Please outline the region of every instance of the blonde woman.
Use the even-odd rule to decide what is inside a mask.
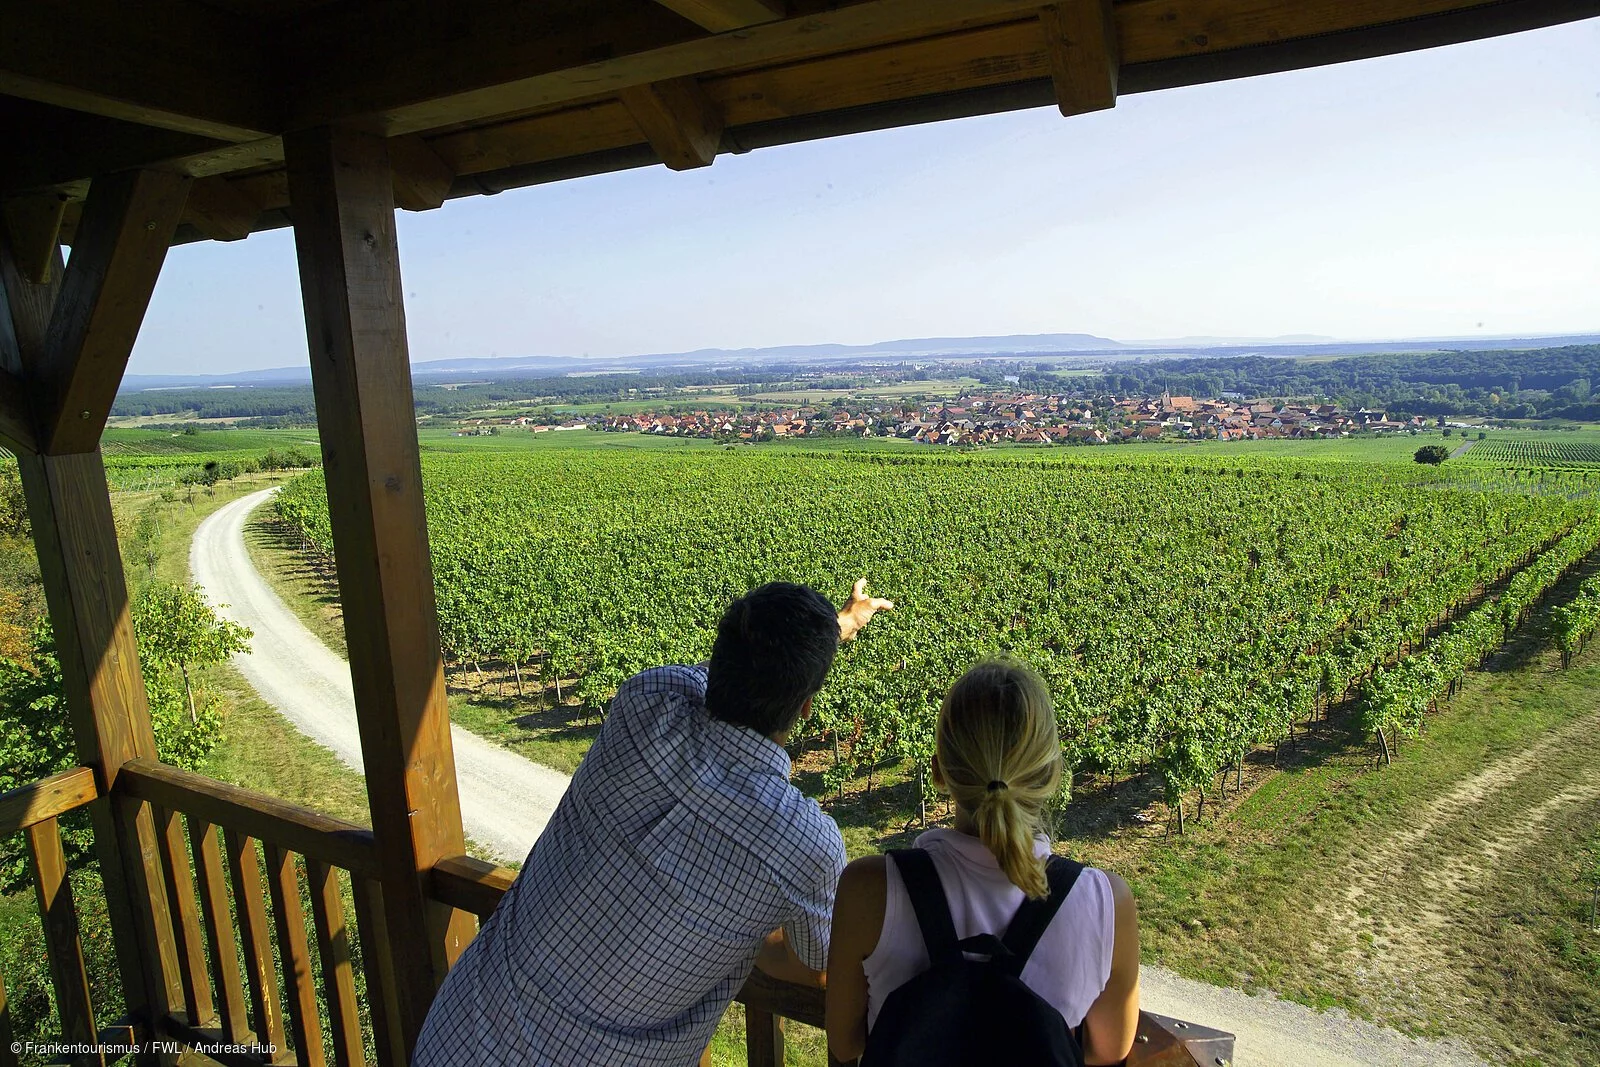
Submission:
[[[828,973],[826,1024],[830,1051],[846,1063],[868,1053],[864,1064],[914,1062],[1014,1063],[1001,1049],[1029,1050],[1027,1062],[1119,1064],[1132,1048],[1138,1017],[1138,926],[1135,902],[1122,878],[1051,856],[1050,843],[1040,829],[1042,811],[1058,790],[1063,764],[1049,690],[1034,672],[1013,661],[978,664],[957,681],[943,702],[937,725],[932,779],[955,802],[955,827],[925,831],[907,853],[859,858],[846,867],[837,891]]]

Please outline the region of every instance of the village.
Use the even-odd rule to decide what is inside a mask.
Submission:
[[[475,436],[517,429],[534,433],[571,429],[750,442],[823,437],[894,437],[929,445],[1064,444],[1099,445],[1131,441],[1303,439],[1420,431],[1428,424],[1419,416],[1402,419],[1371,409],[1343,410],[1338,405],[1181,396],[1126,397],[994,392],[971,392],[949,400],[904,404],[838,398],[827,405],[801,404],[742,411],[711,407],[691,409],[682,401],[661,404],[664,410],[576,417],[557,413],[469,418],[459,422],[458,436]]]

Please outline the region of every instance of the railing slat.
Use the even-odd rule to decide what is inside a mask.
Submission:
[[[401,1030],[395,982],[393,958],[389,950],[389,939],[381,884],[374,880],[357,878],[352,874],[352,886],[362,953],[368,1003],[374,1031],[376,1058],[381,1065],[404,1061],[404,1036]]]
[[[252,1036],[246,1016],[243,987],[237,956],[237,945],[226,891],[216,827],[207,821],[191,815],[188,820],[188,829],[199,889],[203,920],[211,957],[214,962],[220,1002],[221,1027],[230,1044],[247,1044]]]
[[[0,1067],[17,1067],[18,1058],[12,1047],[14,1036],[3,975],[0,975]]]
[[[118,790],[244,834],[369,877],[378,874],[372,830],[306,809],[269,795],[222,782],[142,757],[127,763],[119,770]]]
[[[277,983],[262,888],[261,870],[255,840],[225,826],[224,837],[246,966],[252,1018],[257,1041],[272,1046],[280,1057],[287,1051],[279,1004]]]
[[[176,941],[187,1016],[193,1026],[207,1026],[212,1023],[215,1013],[196,903],[195,887],[190,869],[188,853],[183,844],[183,832],[176,812],[156,806],[153,811],[156,826],[158,847],[165,872],[165,882]]]
[[[762,1009],[746,1006],[746,1019],[747,1060],[749,1067],[783,1067],[785,1056],[783,1018]]]
[[[39,912],[41,916],[63,1040],[70,1043],[96,1044],[98,1032],[94,1019],[78,922],[57,820],[52,817],[28,826],[25,831],[30,863],[33,870]],[[90,1053],[79,1058],[74,1062],[104,1064],[104,1056]]]
[[[264,847],[275,924],[286,989],[292,1038],[299,1067],[325,1067],[326,1063],[310,953],[307,938],[295,854],[269,842]]]
[[[307,858],[306,867],[322,972],[324,994],[328,1007],[333,1039],[334,1056],[337,1067],[365,1067],[361,1028],[353,972],[350,931],[345,921],[336,869],[318,860]]]
[[[87,768],[79,767],[61,772],[44,779],[18,787],[0,795],[0,837],[17,832],[46,819],[53,818],[93,801],[97,795],[93,772]]]

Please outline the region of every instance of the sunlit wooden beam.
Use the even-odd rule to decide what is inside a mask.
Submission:
[[[1051,74],[1059,108],[1063,115],[1070,116],[1115,107],[1120,66],[1117,29],[1112,10],[1112,0],[1068,0],[1042,10],[1040,16]]]
[[[692,77],[627,88],[618,95],[650,144],[668,167],[675,170],[686,170],[711,165],[717,153],[724,124],[723,115]]]

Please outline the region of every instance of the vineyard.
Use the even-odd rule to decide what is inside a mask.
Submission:
[[[1535,601],[1600,542],[1600,515],[1579,493],[1502,491],[1420,479],[1395,468],[1346,466],[1330,475],[1290,462],[1241,468],[939,460],[869,455],[740,452],[425,455],[424,474],[443,648],[454,662],[497,661],[597,708],[629,674],[651,665],[704,659],[722,606],[754,585],[777,578],[805,582],[839,599],[860,574],[899,605],[842,650],[805,733],[833,753],[830,787],[885,761],[927,757],[938,700],[953,679],[976,658],[1011,653],[1036,666],[1055,693],[1064,747],[1073,766],[1114,772],[1159,771],[1170,801],[1206,785],[1258,743],[1273,743],[1333,701],[1355,692],[1362,721],[1383,747],[1417,731],[1427,708],[1505,639]],[[316,552],[332,552],[320,471],[293,480],[279,497],[278,512]]]
[[[1540,439],[1493,438],[1475,442],[1466,457],[1476,463],[1521,467],[1571,467],[1600,466],[1600,444],[1583,442]]]

